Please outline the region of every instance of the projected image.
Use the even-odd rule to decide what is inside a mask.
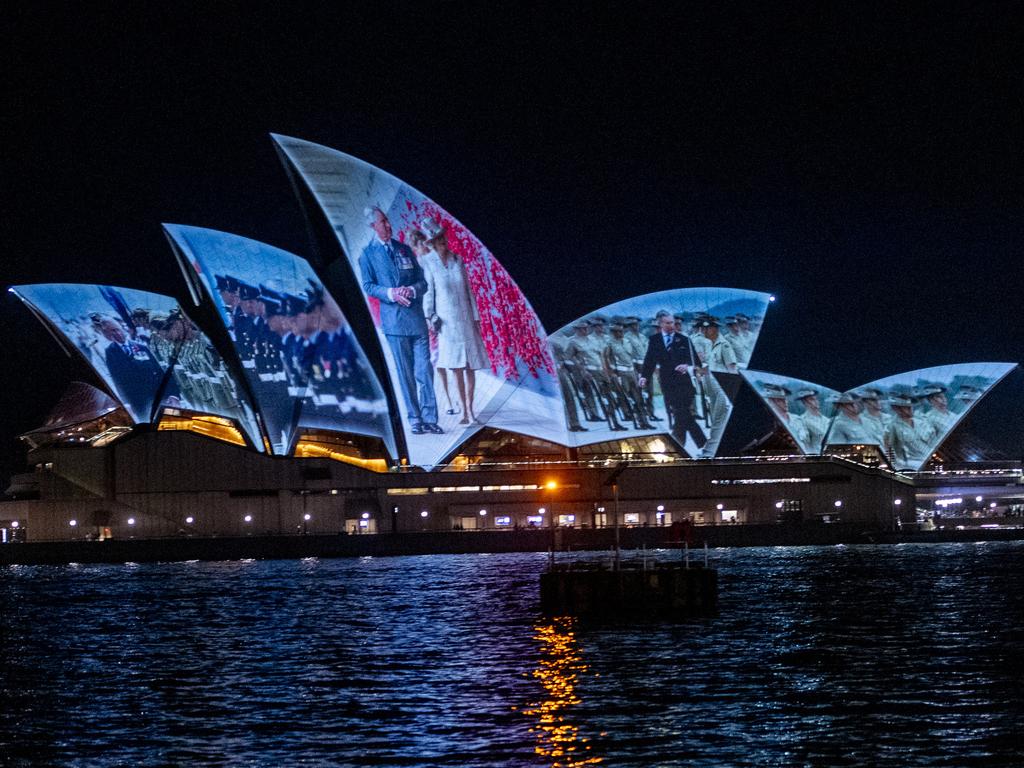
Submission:
[[[967,363],[918,370],[887,377],[840,395],[837,401],[837,412],[826,440],[826,445],[840,445],[863,442],[880,444],[896,470],[920,470],[933,453],[972,407],[997,383],[1016,366],[1008,363]]]
[[[670,433],[691,457],[713,457],[718,450],[740,383],[740,371],[747,366],[755,345],[769,300],[768,294],[724,288],[691,288],[656,293],[621,301],[585,316],[556,332],[549,341],[556,362],[570,444],[581,445],[654,433]]]
[[[389,174],[343,153],[296,139],[274,137],[323,210],[347,256],[355,279],[362,289],[378,332],[402,415],[411,463],[431,467],[484,424],[547,439],[560,439],[564,436],[557,378],[542,325],[521,291],[499,262],[469,230],[429,198]]]
[[[804,454],[813,455],[821,454],[841,393],[808,381],[757,371],[744,371],[743,376],[766,404],[776,418]]]
[[[320,428],[381,437],[393,451],[385,396],[336,301],[322,285],[305,259],[257,241],[207,229],[172,225],[164,225],[188,268],[199,274],[230,335],[265,422],[275,454],[288,454],[298,427]]]
[[[127,409],[137,423],[153,421],[158,404],[226,417],[238,421],[256,446],[261,446],[258,429],[251,409],[210,341],[170,297],[132,289],[91,285],[49,284],[16,287],[13,292],[29,304],[75,347]]]

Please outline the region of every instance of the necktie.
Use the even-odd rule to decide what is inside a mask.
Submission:
[[[667,349],[671,346],[671,342],[672,338],[671,335],[666,334],[665,336],[664,334],[664,340],[666,349]]]

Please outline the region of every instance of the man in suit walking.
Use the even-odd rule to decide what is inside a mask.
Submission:
[[[375,234],[362,253],[359,264],[364,293],[379,299],[381,327],[392,353],[412,432],[417,435],[426,433],[443,434],[438,424],[433,369],[429,355],[428,330],[422,307],[422,298],[427,286],[423,271],[410,248],[392,237],[392,227],[386,214],[377,206],[365,210],[366,221]]]
[[[694,419],[693,410],[696,391],[689,372],[700,365],[689,338],[675,330],[675,321],[671,313],[661,309],[656,316],[659,331],[649,337],[647,351],[642,365],[638,385],[642,389],[653,372],[657,368],[665,404],[672,417],[672,435],[684,446],[687,434],[691,436],[698,450],[704,446],[706,438]]]

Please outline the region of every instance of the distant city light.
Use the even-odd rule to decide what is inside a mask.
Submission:
[[[420,514],[421,517],[424,518],[428,517],[429,514],[427,510],[422,510]]]
[[[190,524],[194,523],[194,518],[191,516],[189,516],[185,518],[185,523]]]
[[[992,508],[996,508],[997,505],[996,502],[990,502],[989,507]]]
[[[17,520],[11,522],[11,527],[14,528],[18,528],[20,525],[19,521],[15,521]]]
[[[72,527],[78,526],[77,525],[77,520],[73,519],[69,521],[69,525]]]
[[[130,525],[135,525],[135,518],[131,517],[127,519],[127,524]]]
[[[597,508],[597,511],[602,513],[605,512],[605,507],[602,506]]]
[[[783,507],[783,503],[782,501],[778,501],[777,503],[776,501],[775,507],[778,509],[782,509]]]
[[[663,512],[664,510],[664,505],[658,505],[657,507],[657,511],[659,512]]]
[[[837,500],[834,502],[834,506],[837,507],[837,508],[842,506],[843,502],[841,500]]]
[[[546,508],[542,507],[538,509],[538,514],[540,514],[542,515],[546,513]]]
[[[478,511],[480,516],[484,516],[487,515],[487,511],[486,509],[482,509]]]
[[[720,503],[716,505],[716,509],[718,510],[722,510],[724,509],[724,505],[721,503]]]
[[[252,515],[248,514],[244,516],[244,521],[249,524],[252,520]]]
[[[983,497],[980,495],[979,495],[975,497],[975,501],[977,502],[981,502],[983,501]]]
[[[776,298],[775,295],[770,295],[769,298],[769,302],[775,302]]]
[[[558,486],[557,482],[553,480],[549,480],[546,484],[546,488],[549,490],[555,490]]]
[[[303,519],[306,521],[312,520],[311,519],[311,514],[307,513],[303,515]]]
[[[370,518],[370,514],[368,512],[364,512],[361,516],[362,520],[367,520]]]
[[[896,499],[895,499],[894,503],[896,506],[900,506],[902,504],[902,500],[898,498]]]

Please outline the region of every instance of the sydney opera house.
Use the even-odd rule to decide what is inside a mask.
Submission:
[[[315,248],[303,257],[233,233],[165,223],[169,254],[181,267],[180,298],[118,286],[52,283],[10,288],[67,353],[82,358],[96,374],[94,384],[73,382],[44,425],[23,436],[33,471],[16,477],[0,510],[2,540],[108,539],[303,533],[335,534],[611,526],[666,526],[686,519],[698,525],[801,525],[856,521],[885,530],[914,521],[935,495],[921,479],[934,476],[958,423],[1016,366],[1012,363],[964,363],[902,373],[842,390],[750,368],[761,332],[771,333],[771,295],[746,289],[682,287],[618,301],[549,333],[500,261],[462,224],[428,197],[378,168],[332,149],[292,138],[272,136],[312,231]],[[751,426],[730,422],[738,395],[753,393],[776,425],[770,434],[743,434]],[[722,456],[725,436],[742,436],[742,455]]]

